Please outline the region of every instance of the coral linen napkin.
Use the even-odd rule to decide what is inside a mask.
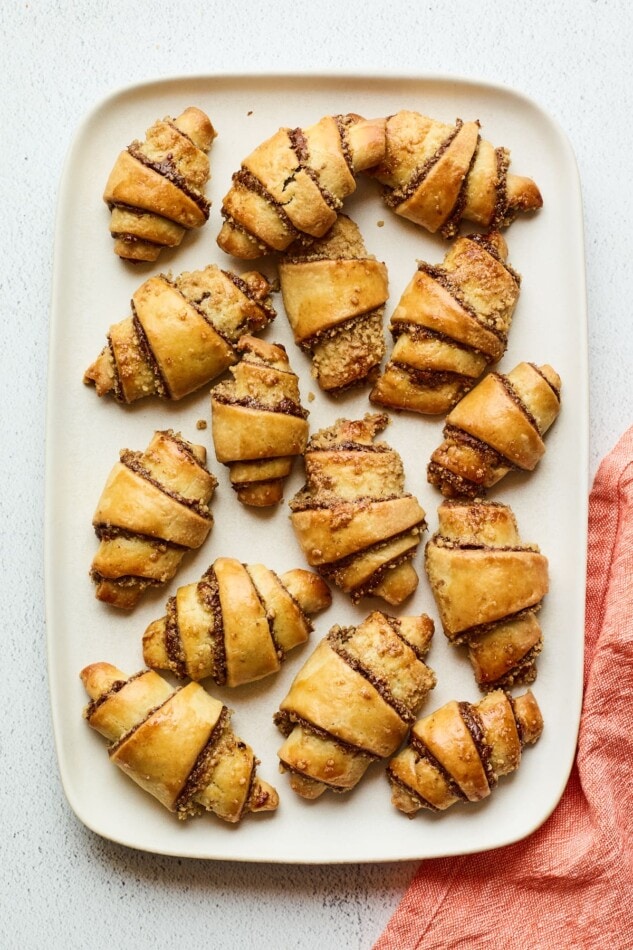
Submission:
[[[545,824],[528,838],[508,847],[474,855],[425,861],[373,950],[429,950],[433,948],[551,950],[608,948],[616,950],[633,946],[633,426],[603,461],[596,476],[589,500],[589,538],[586,606],[584,698],[576,760],[562,800]]]

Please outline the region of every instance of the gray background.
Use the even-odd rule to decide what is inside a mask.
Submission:
[[[212,948],[369,948],[382,930],[418,865],[291,867],[184,861],[134,852],[101,839],[80,825],[68,807],[58,778],[48,700],[43,583],[44,465],[48,325],[56,194],[63,160],[79,120],[104,96],[130,83],[167,76],[228,72],[356,71],[424,74],[449,73],[508,85],[533,97],[565,129],[577,157],[583,189],[588,291],[590,363],[590,475],[633,418],[629,366],[633,350],[628,228],[632,218],[631,153],[633,5],[626,0],[534,0],[529,4],[490,2],[355,2],[200,2],[107,3],[85,0],[67,4],[5,0],[0,7],[3,160],[1,165],[3,262],[0,271],[1,530],[4,712],[0,717],[0,810],[3,824],[0,869],[1,947],[153,947],[204,946]]]

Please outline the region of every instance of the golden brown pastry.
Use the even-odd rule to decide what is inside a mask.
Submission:
[[[238,359],[236,344],[242,335],[261,331],[276,315],[270,301],[271,286],[261,273],[251,272],[240,276],[210,265],[202,270],[183,273],[174,279],[161,275],[150,278],[137,289],[131,301],[132,315],[110,327],[106,346],[84,375],[84,383],[94,383],[98,396],[111,393],[119,402],[130,403],[150,395],[173,400],[180,399],[216,378]]]
[[[222,212],[224,223],[217,240],[224,251],[238,258],[251,259],[273,251],[284,251],[295,241],[322,237],[334,223],[345,198],[356,190],[356,173],[378,164],[384,158],[385,140],[385,119],[367,120],[355,114],[324,117],[309,128],[282,128],[254,149],[234,175],[231,188],[223,199]]]
[[[189,107],[175,119],[167,117],[154,123],[147,131],[144,141],[133,141],[118,157],[107,181],[103,196],[111,211],[110,230],[115,241],[114,250],[120,258],[135,262],[156,260],[163,247],[178,246],[187,230],[203,226],[209,217],[209,203],[202,191],[209,178],[209,162],[207,154],[216,133],[207,115],[196,107]]]
[[[437,487],[447,497],[473,497],[483,494],[511,470],[533,471],[545,452],[543,437],[559,414],[561,379],[551,366],[522,362],[507,374],[492,372],[481,381],[447,414],[443,435],[445,439],[433,453],[427,469],[428,481]]]
[[[171,670],[177,677],[198,680],[210,677],[219,685],[236,686],[262,678],[278,671],[288,651],[306,641],[312,629],[309,615],[324,609],[331,604],[331,594],[326,584],[314,573],[300,569],[291,570],[280,576],[262,564],[246,565],[233,558],[217,558],[198,582],[180,587],[166,604],[166,616],[149,624],[143,639],[144,662],[151,668]]]
[[[109,741],[109,759],[139,785],[182,820],[207,811],[228,822],[237,823],[249,812],[275,811],[279,803],[276,789],[256,776],[257,760],[251,748],[232,731],[229,709],[194,682],[174,690],[157,672],[143,670],[130,677],[109,663],[99,662],[83,668],[80,675],[91,702],[83,712],[87,722]]]
[[[368,254],[358,227],[349,217],[340,214],[335,223],[324,238],[316,241],[308,248],[294,246],[279,264],[280,282],[284,305],[296,343],[312,357],[312,374],[322,389],[335,394],[353,385],[373,380],[385,351],[383,324],[384,305],[388,295],[388,278],[385,264]]]
[[[242,359],[230,370],[234,379],[217,384],[211,391],[212,433],[217,461],[229,466],[232,486],[243,504],[259,507],[271,506],[279,503],[283,496],[284,481],[291,471],[295,456],[302,455],[306,446],[309,428],[307,420],[308,412],[302,406],[297,376],[290,367],[286,351],[282,345],[269,343],[246,335],[235,345]]]
[[[389,762],[387,774],[392,790],[392,801],[396,808],[411,817],[421,809],[443,811],[458,802],[476,802],[488,797],[497,784],[498,778],[519,768],[523,746],[536,742],[542,733],[543,722],[539,706],[530,690],[514,699],[500,689],[488,694],[477,703],[451,701],[413,725],[406,747]]]
[[[452,643],[466,643],[478,685],[484,689],[532,682],[536,675],[536,659],[542,648],[541,630],[536,615],[549,586],[548,561],[536,545],[522,542],[514,514],[508,506],[492,502],[450,500],[440,504],[438,530],[426,545],[425,567],[446,636]]]
[[[303,798],[316,799],[327,789],[337,792],[348,792],[358,783],[371,763],[392,755],[401,743],[428,693],[435,685],[435,674],[424,662],[433,633],[433,622],[426,615],[395,618],[375,611],[356,627],[332,627],[296,676],[275,717],[276,724],[286,739],[278,753],[282,770],[290,772],[290,785]]]
[[[206,452],[204,447],[190,443],[171,430],[156,431],[147,449],[143,453],[124,449],[109,475],[93,516],[93,525],[100,543],[92,562],[91,575],[96,585],[96,598],[113,606],[128,609],[134,607],[147,588],[162,585],[174,576],[186,552],[201,546],[211,530],[213,519],[209,506],[218,480],[206,468]]]
[[[404,473],[401,457],[383,441],[374,443],[374,439],[387,426],[388,418],[385,414],[368,414],[361,420],[340,419],[332,426],[315,433],[309,440],[305,455],[306,483],[290,502],[292,525],[308,563],[357,601],[363,596],[371,594],[381,597],[394,606],[401,603],[417,588],[418,576],[411,562],[417,551],[425,525],[425,513],[416,498],[404,491]]]
[[[454,237],[462,220],[473,222],[487,229],[498,229],[509,225],[518,213],[533,211],[541,207],[543,202],[538,188],[533,180],[508,173],[510,154],[506,148],[496,148],[480,136],[479,122],[458,120],[451,126],[413,111],[403,110],[387,118],[385,158],[371,173],[385,186],[385,202],[396,213],[434,233],[439,231],[446,238]]]
[[[499,360],[505,351],[512,317],[519,294],[520,278],[506,262],[507,244],[498,231],[484,235],[474,234],[457,238],[446,253],[443,264],[438,266],[419,261],[416,273],[405,290],[391,318],[391,331],[395,342],[388,362],[370,395],[371,402],[395,409],[404,409],[427,414],[446,413],[475,383],[488,365]]]

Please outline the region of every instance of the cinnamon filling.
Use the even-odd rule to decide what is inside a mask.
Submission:
[[[385,195],[385,202],[390,207],[395,208],[412,196],[420,186],[431,170],[440,160],[451,144],[463,126],[463,121],[457,118],[455,127],[431,157],[417,168],[407,182],[399,188],[393,190]]]
[[[177,167],[169,155],[159,163],[148,159],[137,145],[133,143],[128,147],[128,151],[132,157],[153,170],[172,183],[196,204],[206,219],[208,219],[210,210],[210,203],[204,195],[192,188]]]
[[[226,658],[223,623],[218,581],[213,569],[211,566],[202,577],[197,586],[198,597],[213,619],[212,626],[207,633],[212,645],[213,661],[213,678],[218,685],[225,685],[227,676]]]

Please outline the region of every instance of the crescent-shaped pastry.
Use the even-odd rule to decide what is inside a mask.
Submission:
[[[499,360],[505,351],[513,313],[519,296],[520,278],[506,262],[507,245],[499,231],[485,235],[473,234],[456,239],[447,252],[442,266],[419,262],[416,273],[406,288],[391,318],[391,328],[394,344],[388,363],[369,396],[372,402],[390,408],[433,414],[446,412],[471,389],[488,365]]]
[[[183,273],[174,279],[161,274],[145,281],[134,293],[131,303],[132,315],[110,327],[106,346],[84,375],[84,383],[94,383],[98,396],[111,394],[120,402],[130,403],[150,395],[177,401],[212,381],[238,360],[237,342],[243,334],[261,332],[276,315],[270,301],[271,286],[262,274],[255,272],[238,275],[210,265],[201,270]]]
[[[230,712],[220,701],[212,697],[198,684],[192,682],[175,690],[157,673],[144,669],[130,677],[109,663],[99,662],[84,668],[79,675],[91,701],[83,713],[87,723],[109,741],[109,759],[134,781],[182,820],[207,811],[228,822],[237,823],[249,812],[274,811],[278,805],[278,794],[272,786],[258,778],[256,771],[258,761],[249,745],[235,734],[230,723]]]
[[[403,110],[387,118],[385,159],[372,173],[385,186],[385,203],[398,214],[433,233],[439,232],[446,238],[454,238],[463,219],[492,230],[508,226],[519,213],[534,211],[542,206],[542,195],[533,180],[508,173],[510,154],[506,148],[496,148],[480,136],[479,122],[457,120],[452,126],[413,111]]]
[[[323,580],[313,573],[302,569],[291,570],[280,576],[262,564],[246,565],[233,558],[217,558],[198,582],[180,587],[167,603],[165,616],[151,623],[144,634],[143,643],[144,662],[151,668],[169,670],[182,679],[200,680],[209,677],[219,685],[236,686],[256,680],[277,672],[289,651],[307,640],[313,626],[308,616],[330,606],[331,594]]]
[[[309,428],[307,420],[308,412],[302,407],[298,378],[290,366],[286,351],[282,345],[270,343],[245,335],[235,347],[242,359],[231,369],[232,380],[219,383],[211,390],[212,434],[217,461],[229,466],[231,482],[239,500],[246,505],[265,507],[277,504],[282,500],[284,482],[292,469],[294,458],[303,454],[307,443]]]
[[[113,606],[128,609],[134,607],[146,589],[164,584],[174,576],[186,552],[201,546],[211,530],[213,519],[209,506],[218,480],[206,468],[206,452],[204,447],[190,443],[171,430],[156,431],[146,451],[141,452],[124,449],[108,477],[93,516],[93,525],[100,543],[92,562],[91,575],[96,585],[96,598]]]
[[[396,606],[401,603],[417,588],[418,576],[411,562],[417,551],[425,525],[425,513],[415,497],[404,491],[404,471],[400,455],[384,442],[374,442],[375,437],[389,424],[386,414],[368,414],[361,420],[352,421],[343,419],[311,436],[305,454],[306,484],[290,503],[292,524],[297,538],[309,564],[339,587],[355,601],[371,593]]]
[[[545,452],[543,437],[560,412],[560,378],[551,366],[522,362],[507,374],[492,372],[474,387],[448,414],[443,434],[445,439],[433,453],[427,469],[428,481],[437,487],[447,497],[463,496],[472,498],[483,494],[511,470],[533,471]]]
[[[305,128],[282,128],[254,149],[243,161],[222,204],[223,226],[216,241],[224,251],[242,259],[255,258],[273,251],[284,251],[296,241],[309,242],[324,235],[334,223],[346,197],[355,191],[357,173],[378,164],[384,158],[385,140],[385,119],[367,120],[355,114],[322,117],[319,122]]]
[[[375,611],[356,627],[333,627],[296,676],[275,717],[276,724],[286,738],[278,753],[282,769],[290,773],[290,785],[296,793],[307,799],[317,798],[327,789],[337,792],[348,792],[358,783],[371,763],[393,754],[405,737],[408,728],[435,682],[435,675],[423,661],[429,648],[433,632],[433,622],[426,615],[396,618]]]
[[[312,375],[323,390],[335,395],[353,385],[370,381],[374,378],[385,351],[383,327],[384,306],[388,296],[388,279],[386,266],[368,253],[357,225],[347,216],[339,215],[335,223],[324,238],[316,241],[308,248],[292,247],[279,264],[280,285],[285,309],[296,342],[312,359]]]
[[[498,778],[517,769],[520,764],[523,746],[536,742],[542,733],[543,721],[538,704],[530,691],[514,699],[500,689],[488,694],[477,703],[451,701],[428,716],[418,720],[412,727],[406,747],[389,762],[387,774],[392,790],[392,803],[411,818],[419,810],[443,811],[458,802],[476,802],[487,798],[497,785]]]
[[[110,208],[110,232],[115,240],[114,251],[121,258],[132,262],[155,261],[164,247],[178,246],[187,230],[201,227],[208,219],[210,205],[202,191],[209,178],[209,162],[207,154],[216,133],[207,115],[196,107],[189,107],[175,119],[167,117],[154,123],[147,131],[144,141],[133,141],[118,157],[106,183],[103,198]]]
[[[425,568],[437,606],[445,635],[454,644],[466,643],[477,683],[483,689],[529,683],[536,678],[536,660],[542,648],[542,634],[536,615],[549,587],[548,561],[536,545],[521,542],[514,513],[508,506],[493,502],[451,500],[444,502],[438,509],[439,527],[425,547]]]

